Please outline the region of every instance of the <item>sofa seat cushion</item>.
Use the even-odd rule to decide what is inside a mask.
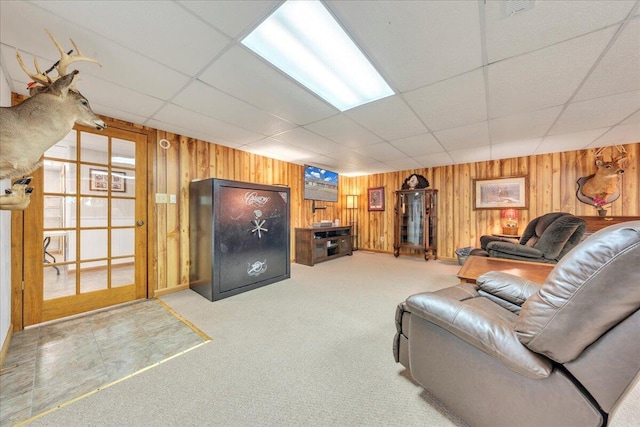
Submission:
[[[544,378],[549,376],[553,369],[550,361],[543,356],[538,355],[531,351],[518,340],[513,327],[517,315],[508,310],[477,294],[475,287],[467,285],[460,285],[432,293],[428,292],[413,295],[407,299],[406,306],[413,316],[417,316],[444,329],[477,348],[500,361],[514,371],[528,378]],[[472,298],[471,294],[478,295]]]

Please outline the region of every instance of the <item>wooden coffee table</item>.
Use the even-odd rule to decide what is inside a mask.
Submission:
[[[464,283],[476,283],[476,279],[481,275],[490,271],[500,271],[516,275],[525,278],[534,282],[542,284],[550,272],[555,266],[554,264],[548,264],[506,259],[476,256],[469,256],[456,276]]]

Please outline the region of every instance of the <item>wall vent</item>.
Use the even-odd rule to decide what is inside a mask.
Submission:
[[[522,12],[532,9],[534,5],[535,0],[507,0],[504,4],[504,11],[505,17],[509,17]]]

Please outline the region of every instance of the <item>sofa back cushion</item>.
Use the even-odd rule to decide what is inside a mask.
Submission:
[[[560,260],[538,292],[530,297],[523,305],[515,329],[520,341],[533,351],[543,354],[562,364],[577,358],[584,349],[618,323],[640,308],[640,221],[630,221],[603,229],[589,237]]]

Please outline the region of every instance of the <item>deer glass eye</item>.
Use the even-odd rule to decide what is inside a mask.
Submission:
[[[85,99],[81,99],[80,102],[83,106],[87,106],[88,105],[88,101]]]

